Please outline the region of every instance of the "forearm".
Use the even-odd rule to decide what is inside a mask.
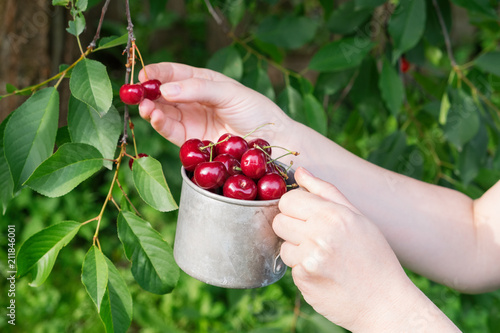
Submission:
[[[293,158],[294,166],[303,166],[317,176],[335,185],[345,194],[348,199],[380,228],[398,256],[403,265],[436,281],[450,285],[458,289],[466,289],[472,265],[477,265],[476,238],[473,220],[473,200],[456,191],[422,182],[381,168],[358,157],[317,133],[300,124],[295,124],[284,145],[300,152],[299,156]]]

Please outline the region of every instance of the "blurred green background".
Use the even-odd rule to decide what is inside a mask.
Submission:
[[[293,1],[261,0],[212,1],[211,5],[225,23],[217,24],[204,1],[130,1],[137,43],[146,62],[173,61],[220,70],[272,98],[293,117],[313,127],[352,152],[386,168],[429,182],[454,188],[476,198],[500,178],[499,130],[500,74],[494,70],[491,62],[473,62],[483,54],[498,52],[500,33],[498,17],[498,1],[438,1],[451,36],[454,55],[460,68],[454,69],[447,54],[444,38],[431,0],[422,1],[426,6],[421,37],[404,54],[411,65],[408,72],[402,73],[397,62],[393,65],[404,88],[394,99],[402,98],[396,109],[387,104],[387,87],[380,81],[384,59],[390,59],[395,45],[387,29],[392,11],[400,1]],[[141,290],[130,273],[130,267],[116,234],[115,212],[111,206],[106,213],[100,233],[102,250],[117,266],[127,282],[134,299],[134,311],[131,332],[344,332],[315,312],[304,301],[291,279],[290,271],[277,283],[267,287],[250,290],[231,290],[209,286],[183,274],[177,287],[171,294],[160,296]],[[0,332],[105,332],[100,319],[81,282],[81,267],[83,259],[92,242],[93,224],[88,224],[60,254],[50,276],[39,288],[30,288],[29,277],[16,280],[16,326],[7,325],[7,316],[0,316]],[[9,224],[15,224],[17,248],[32,234],[47,226],[66,220],[84,221],[97,215],[108,190],[113,173],[104,170],[64,197],[50,199],[25,188],[10,204],[5,215],[0,217],[1,234],[5,235]],[[479,295],[462,294],[408,271],[416,285],[465,332],[500,332],[500,291]],[[153,131],[149,124],[138,117],[137,108],[131,108],[139,152],[147,153],[162,162],[168,184],[178,203],[181,183],[178,149]],[[377,44],[355,66],[308,71],[308,64],[321,48],[333,41],[350,37],[359,38],[361,34]],[[119,180],[145,218],[173,245],[177,212],[161,213],[138,201],[128,168],[123,168]],[[90,56],[106,64],[116,92],[123,81],[125,60],[121,46]],[[124,1],[112,1],[100,36],[123,35],[126,31]],[[93,36],[103,1],[93,0],[86,15],[87,29],[81,36],[83,46],[88,44]],[[451,127],[442,122],[444,94],[451,100],[448,115],[472,108],[474,116],[461,118],[460,126]],[[74,42],[52,36],[51,43],[60,43],[74,60],[79,56]],[[311,93],[320,105],[313,113],[303,98]],[[5,310],[7,276],[1,276],[2,306]],[[6,275],[6,251],[0,252],[0,274]],[[297,92],[295,99],[286,98],[282,93],[288,89]],[[7,238],[1,237],[0,248],[6,250]],[[58,30],[64,29],[68,20],[61,20]],[[121,103],[116,99],[117,109],[123,110]]]

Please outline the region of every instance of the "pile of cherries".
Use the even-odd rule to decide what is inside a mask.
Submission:
[[[128,105],[136,105],[140,103],[145,98],[153,101],[157,99],[161,96],[160,88],[161,82],[155,79],[151,79],[153,80],[148,80],[142,83],[129,84],[125,84],[121,86],[119,93],[120,98],[122,102]]]
[[[266,140],[259,138],[248,141],[243,137],[226,133],[221,136],[216,143],[210,141],[193,138],[186,141],[180,148],[180,159],[182,164],[191,180],[198,186],[206,190],[231,198],[245,200],[270,200],[279,199],[291,185],[286,184],[287,172],[284,167],[276,163],[276,161],[271,159],[271,146]],[[296,152],[289,152],[296,155]]]

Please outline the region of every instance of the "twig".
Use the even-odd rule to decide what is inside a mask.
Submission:
[[[205,3],[209,12],[216,22],[222,29],[224,33],[229,33],[229,29],[227,27],[224,23],[224,21],[221,17],[216,11],[212,5],[209,0],[204,0]]]
[[[126,199],[138,216],[141,216],[140,212],[138,211],[129,198],[122,186],[120,182],[117,179],[117,182],[116,182],[119,188]]]
[[[449,59],[450,59],[451,63],[454,68],[458,66],[455,59],[454,56],[451,44],[451,40],[444,21],[441,10],[437,2],[437,0],[432,0],[434,7],[435,7],[439,22],[443,35]]]
[[[96,47],[97,40],[99,39],[102,25],[105,14],[107,11],[110,0],[106,0],[106,1],[102,8],[101,13],[101,14],[98,26],[96,30],[96,33],[92,41],[89,45],[88,48],[93,49]]]
[[[125,78],[125,83],[126,85],[129,81],[131,71],[130,60],[130,52],[132,45],[132,41],[135,41],[133,30],[133,26],[131,18],[129,0],[126,0],[126,13],[128,25],[127,26],[128,35],[128,39],[126,48],[127,62]],[[120,141],[122,143],[126,143],[128,138],[128,125],[130,118],[128,107],[129,106],[125,105],[124,110],[124,126],[123,135]],[[131,60],[134,61],[134,59]]]

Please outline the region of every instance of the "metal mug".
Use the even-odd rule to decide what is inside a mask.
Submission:
[[[220,287],[239,289],[255,288],[269,285],[281,279],[285,273],[287,268],[279,256],[282,241],[274,232],[272,228],[272,220],[279,213],[278,200],[258,201],[239,200],[225,197],[200,188],[190,180],[184,168],[180,168],[183,179],[174,246],[174,258],[181,269],[190,276],[208,284]],[[289,172],[289,181],[293,180],[293,174]]]

